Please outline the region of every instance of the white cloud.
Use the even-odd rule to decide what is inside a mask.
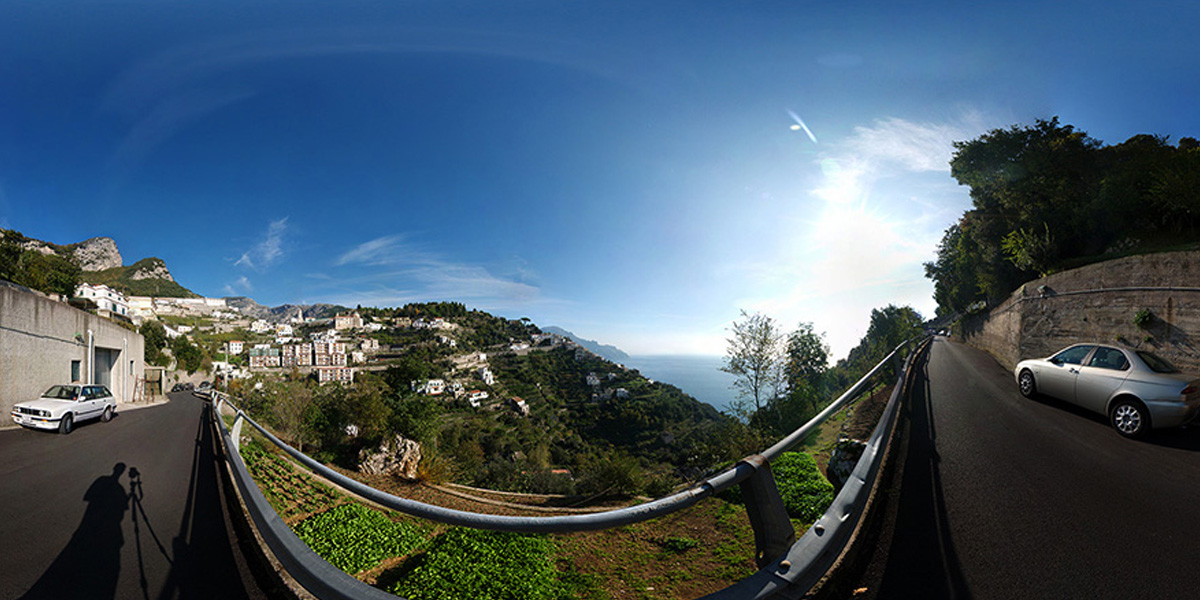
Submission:
[[[246,276],[243,276],[235,281],[225,285],[223,289],[227,295],[234,296],[247,294],[253,291],[253,286]]]
[[[253,247],[247,251],[235,262],[235,266],[241,266],[260,271],[269,267],[275,263],[284,255],[283,244],[283,237],[287,230],[288,217],[285,217],[270,223],[263,239]]]
[[[510,276],[500,275],[485,266],[454,261],[423,249],[400,234],[376,238],[360,244],[341,254],[334,262],[333,266],[354,269],[349,276],[346,271],[321,274],[322,288],[336,288],[331,301],[346,304],[368,302],[392,305],[418,301],[439,300],[463,301],[482,308],[519,310],[534,305],[543,305],[554,302],[543,297],[539,286],[529,283],[537,279],[523,261],[517,260],[518,266]]]
[[[790,329],[800,321],[813,322],[818,331],[825,331],[835,358],[842,358],[863,336],[871,309],[891,304],[912,306],[927,316],[933,316],[932,285],[924,276],[923,263],[933,258],[944,227],[970,202],[965,189],[954,185],[948,174],[954,141],[971,139],[985,131],[980,116],[970,113],[943,123],[917,123],[893,117],[855,128],[852,137],[831,143],[817,161],[821,178],[807,193],[814,202],[797,202],[796,214],[780,219],[794,224],[793,234],[782,239],[771,255],[755,258],[755,264],[736,266],[726,272],[740,271],[752,293],[737,299],[731,310],[744,309],[766,313]]]
[[[854,135],[838,145],[841,153],[853,157],[860,163],[870,164],[872,169],[883,170],[898,169],[903,172],[950,172],[949,164],[954,151],[953,142],[971,139],[984,131],[983,118],[976,112],[969,112],[945,123],[918,123],[895,117],[877,120],[870,126],[858,126],[854,128]]]

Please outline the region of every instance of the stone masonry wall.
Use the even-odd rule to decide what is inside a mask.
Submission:
[[[964,319],[960,335],[969,344],[989,352],[1002,364],[1012,369],[1020,359],[1047,356],[1068,345],[1080,342],[1120,343],[1136,348],[1147,349],[1168,359],[1185,372],[1200,374],[1200,272],[1200,251],[1143,255],[1112,260],[1058,273],[1027,283],[989,313]],[[1143,309],[1150,310],[1154,318],[1142,328],[1134,324],[1134,316]]]

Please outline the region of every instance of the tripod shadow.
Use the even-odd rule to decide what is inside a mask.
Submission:
[[[28,600],[75,598],[89,600],[111,600],[115,597],[120,568],[120,552],[124,542],[121,523],[129,506],[129,498],[119,480],[127,467],[122,461],[113,465],[112,474],[98,477],[87,490],[83,499],[87,505],[83,518],[66,546],[49,567],[22,598]]]

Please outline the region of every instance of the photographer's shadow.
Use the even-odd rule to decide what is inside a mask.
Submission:
[[[49,567],[22,598],[29,600],[39,599],[54,600],[73,598],[91,600],[111,600],[115,597],[120,568],[120,554],[124,541],[122,522],[131,497],[119,481],[127,467],[122,461],[113,465],[112,474],[98,477],[87,490],[83,499],[88,504],[83,518],[66,546]]]

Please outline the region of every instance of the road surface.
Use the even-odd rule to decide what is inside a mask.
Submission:
[[[1104,418],[1048,398],[1029,400],[1019,395],[1011,373],[985,353],[938,337],[907,409],[901,464],[888,486],[884,529],[855,598],[1200,598],[1200,432],[1200,428],[1158,431],[1145,441],[1126,440],[1113,431]]]
[[[119,412],[111,422],[83,422],[68,436],[25,429],[0,431],[0,571],[0,599],[113,599],[260,598],[227,525],[218,485],[211,430],[203,402],[189,394],[172,394],[169,404]]]

